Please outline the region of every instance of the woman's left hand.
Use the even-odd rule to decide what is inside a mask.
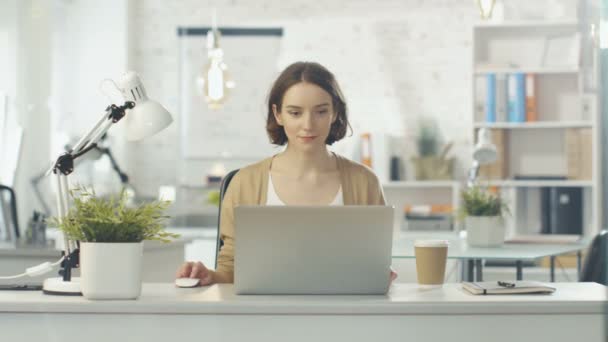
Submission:
[[[396,278],[397,280],[398,274],[392,269],[394,268],[390,267],[389,285],[389,287]]]

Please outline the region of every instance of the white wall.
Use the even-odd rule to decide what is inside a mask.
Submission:
[[[19,222],[23,230],[27,219],[31,216],[32,204],[35,200],[30,185],[30,179],[42,168],[48,164],[47,160],[48,155],[47,150],[49,134],[48,123],[48,108],[46,104],[49,88],[49,52],[51,44],[49,29],[48,2],[40,0],[29,0],[27,1],[10,1],[4,4],[8,6],[7,20],[2,22],[8,29],[8,62],[14,62],[6,66],[7,77],[4,86],[8,87],[9,101],[9,114],[16,115],[17,121],[24,130],[21,145],[21,154],[14,182],[17,198]]]
[[[470,99],[471,27],[478,17],[475,1],[465,0],[375,0],[338,0],[319,3],[301,0],[225,1],[193,0],[171,1],[145,0],[113,0],[100,3],[92,0],[14,1],[3,2],[3,25],[14,27],[9,9],[19,7],[19,29],[10,35],[20,42],[22,58],[17,58],[18,72],[5,78],[3,68],[2,80],[19,79],[20,98],[31,100],[23,102],[22,120],[32,141],[26,138],[18,188],[23,222],[35,205],[28,179],[47,166],[70,136],[80,136],[98,119],[109,100],[97,90],[103,78],[117,79],[124,70],[134,69],[140,73],[150,96],[164,104],[175,114],[176,124],[163,133],[145,142],[127,143],[120,139],[121,125],[112,129],[113,148],[142,195],[155,196],[161,184],[189,184],[198,182],[210,168],[214,160],[182,161],[179,150],[178,75],[177,26],[210,26],[212,7],[217,5],[219,24],[223,26],[281,26],[286,29],[277,69],[299,59],[319,60],[335,72],[348,98],[355,136],[366,130],[403,134],[398,150],[405,159],[415,154],[415,138],[418,117],[425,115],[437,118],[445,139],[455,141],[454,154],[461,160],[455,174],[460,176],[469,163],[468,153],[471,141]],[[542,1],[504,0],[507,18],[543,18],[556,12],[555,2],[566,4],[563,12],[572,17],[576,15],[576,0]],[[104,162],[85,170],[96,177],[95,184],[109,189],[118,182]],[[186,210],[198,208],[202,202],[193,198],[183,198]],[[227,168],[231,169],[253,160],[227,161]],[[191,194],[200,199],[200,190],[196,189]],[[348,152],[348,147],[337,146],[339,150]],[[258,86],[269,88],[269,83]]]
[[[217,6],[219,26],[281,26],[286,29],[278,69],[296,60],[316,60],[328,66],[336,75],[348,100],[355,135],[370,130],[404,135],[398,150],[405,159],[416,154],[415,138],[419,116],[436,117],[445,141],[454,140],[453,153],[460,159],[455,174],[464,176],[464,170],[469,164],[469,152],[472,136],[470,99],[471,27],[479,18],[474,0],[437,0],[429,1],[399,0],[392,1],[350,0],[315,2],[300,0],[233,1],[225,2],[192,0],[173,2],[139,0],[133,6],[134,65],[142,75],[150,92],[166,105],[177,117],[175,126],[179,125],[178,100],[178,38],[175,31],[177,26],[210,26],[213,6]],[[138,187],[153,196],[161,184],[191,184],[201,181],[214,160],[183,161],[179,158],[178,127],[172,128],[148,142],[131,146],[134,153],[130,171]],[[551,15],[576,16],[576,0],[565,0],[556,2],[564,5],[561,12],[555,1],[533,1],[513,0],[505,2],[505,17],[512,19],[539,19]],[[194,211],[200,206],[200,190],[195,189],[182,203],[189,203]],[[227,162],[227,168],[231,169],[252,161],[240,160]],[[409,169],[407,178],[413,178]],[[233,75],[238,85],[238,75]],[[269,88],[270,84],[258,85]]]
[[[24,129],[22,148],[15,185],[17,194],[19,219],[22,231],[33,210],[42,208],[35,197],[30,181],[50,166],[50,161],[58,157],[69,137],[82,135],[100,118],[110,101],[99,90],[100,81],[105,78],[118,78],[127,68],[128,45],[127,0],[113,0],[102,3],[90,0],[68,1],[59,0],[53,1],[40,0],[8,1],[1,2],[0,15],[0,43],[3,52],[0,61],[0,89],[8,93],[11,109]],[[118,183],[115,175],[110,174],[108,161],[94,165],[97,170],[84,169],[95,174],[102,190],[105,184]],[[40,184],[53,213],[56,213],[52,188],[54,184],[52,177],[48,177]],[[121,138],[113,140],[119,159],[126,160]],[[82,179],[86,172],[76,171],[74,180]],[[117,126],[114,130],[118,138],[121,129]]]
[[[92,0],[80,0],[78,1],[55,1],[53,11],[53,36],[54,40],[52,52],[53,60],[50,105],[52,112],[52,125],[53,133],[51,147],[51,153],[54,159],[62,152],[65,144],[86,134],[103,115],[107,106],[112,103],[121,104],[123,99],[111,84],[101,82],[106,79],[117,80],[128,68],[128,0],[114,0],[101,2]],[[118,179],[111,171],[109,162],[104,159],[94,164],[77,168],[74,174],[73,180],[94,178],[97,190],[102,193],[117,189]],[[125,157],[122,123],[120,122],[108,131],[113,151],[122,162],[129,159]]]

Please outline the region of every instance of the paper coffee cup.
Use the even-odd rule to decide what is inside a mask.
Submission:
[[[448,247],[449,243],[445,240],[417,240],[414,245],[415,249],[416,266],[418,283],[423,287],[441,287],[444,281]]]

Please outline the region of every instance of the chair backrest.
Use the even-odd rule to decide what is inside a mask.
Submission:
[[[222,204],[224,196],[232,179],[239,169],[231,171],[225,175],[221,182],[220,187],[220,198],[218,214],[217,233],[216,244],[216,248],[215,267],[217,270],[217,260],[220,248],[223,246],[223,241],[220,237],[221,212],[222,208]]]
[[[584,282],[596,282],[604,285],[608,285],[607,269],[608,265],[608,230],[602,230],[593,240],[587,257],[584,264],[579,281]]]
[[[8,240],[17,240],[20,236],[20,232],[18,222],[16,196],[14,190],[8,186],[0,185],[0,231],[4,231],[5,239]]]

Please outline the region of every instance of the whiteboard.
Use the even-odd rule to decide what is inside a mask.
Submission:
[[[199,77],[207,61],[206,35],[180,37],[180,136],[181,151],[183,159],[250,158],[263,158],[277,152],[279,148],[271,144],[265,130],[266,116],[266,100],[273,81],[278,76],[277,63],[280,47],[281,38],[276,36],[223,36],[220,40],[220,45],[224,51],[224,60],[227,65],[232,79],[237,85],[229,94],[223,108],[214,110],[208,108],[198,82]]]

